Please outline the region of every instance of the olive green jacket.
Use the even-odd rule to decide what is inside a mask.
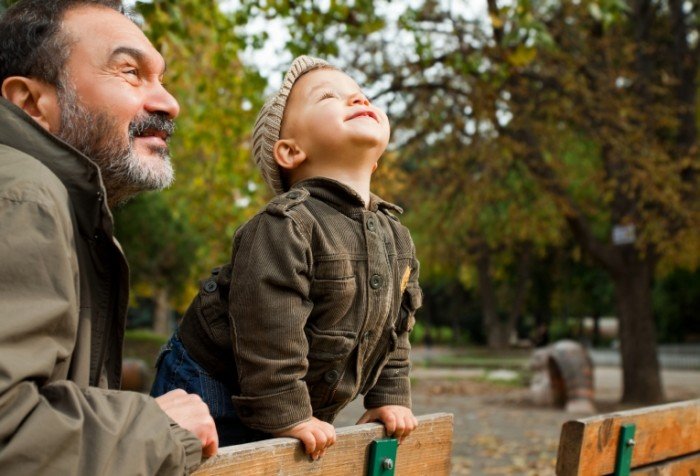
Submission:
[[[173,423],[152,398],[138,393],[113,390],[119,388],[125,313],[128,299],[128,266],[113,234],[113,220],[105,201],[105,192],[96,164],[47,132],[21,110],[0,97],[0,473],[40,475],[180,474],[200,463],[201,446],[196,436]]]
[[[331,423],[338,412],[358,395],[363,393],[365,407],[373,408],[385,405],[411,406],[409,374],[409,332],[413,325],[415,312],[422,300],[418,284],[418,262],[409,232],[391,212],[401,212],[399,208],[373,195],[368,208],[352,189],[330,179],[314,178],[299,182],[287,193],[274,198],[266,208],[243,226],[234,238],[230,300],[231,329],[240,393],[232,398],[242,421],[253,428],[273,432],[289,428],[314,416]]]

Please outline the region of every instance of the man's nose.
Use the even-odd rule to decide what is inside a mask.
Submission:
[[[159,81],[149,92],[147,100],[144,106],[149,113],[158,113],[167,115],[171,120],[178,116],[180,109],[179,103],[177,101],[165,88]]]

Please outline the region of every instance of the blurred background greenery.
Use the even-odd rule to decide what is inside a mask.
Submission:
[[[620,344],[624,373],[624,401],[650,403],[663,399],[656,348],[658,342],[700,342],[700,213],[698,188],[698,80],[700,8],[696,2],[681,0],[403,0],[265,0],[152,0],[132,4],[143,29],[168,61],[167,86],[183,106],[172,148],[178,179],[167,192],[141,196],[116,212],[117,230],[134,273],[131,323],[152,326],[158,333],[168,334],[176,315],[184,310],[211,267],[227,261],[234,230],[271,198],[250,160],[249,141],[255,114],[295,54],[320,55],[346,70],[389,112],[394,137],[372,184],[376,192],[406,208],[402,220],[411,230],[418,249],[425,300],[413,337],[415,344],[485,345],[495,349],[544,343],[558,338],[578,338],[592,345]]]

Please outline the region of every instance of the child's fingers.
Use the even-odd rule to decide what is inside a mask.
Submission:
[[[388,436],[397,436],[395,435],[397,428],[397,419],[395,415],[391,412],[387,412],[382,418]]]
[[[315,442],[315,447],[313,452],[312,450],[312,459],[316,460],[324,454],[328,442],[328,438],[323,429],[324,428],[315,427],[312,431]]]
[[[396,417],[396,428],[394,432],[394,437],[398,439],[399,444],[401,444],[407,434],[406,431],[407,431],[405,419],[400,415]]]
[[[401,436],[399,440],[400,445],[412,432],[416,428],[417,420],[411,415],[405,415],[403,418],[403,430]]]
[[[316,439],[311,431],[304,431],[296,437],[302,442],[305,448],[305,452],[311,456],[316,450]]]
[[[326,447],[327,448],[335,444],[336,440],[336,435],[335,428],[331,425],[329,424],[325,427],[326,431],[327,442]]]
[[[406,437],[411,432],[417,427],[417,421],[415,417],[411,414],[407,414],[404,419],[405,421],[406,433]]]

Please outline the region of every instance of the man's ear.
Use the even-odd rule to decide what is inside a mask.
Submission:
[[[273,148],[273,153],[275,160],[280,167],[287,170],[291,170],[300,166],[307,158],[306,154],[293,139],[281,139],[276,142]]]
[[[1,91],[3,97],[17,106],[34,119],[37,123],[50,132],[55,133],[60,126],[60,111],[56,87],[42,81],[31,78],[19,76],[13,76],[5,79],[2,84]]]

